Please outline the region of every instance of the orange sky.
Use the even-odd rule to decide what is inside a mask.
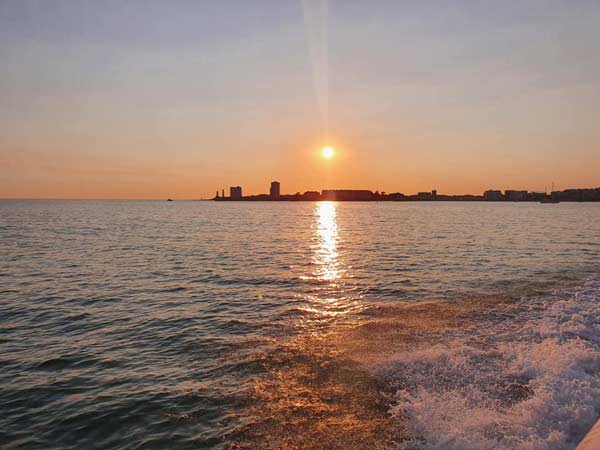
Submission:
[[[543,190],[554,182],[558,188],[600,186],[600,88],[600,58],[594,44],[600,40],[600,5],[587,4],[572,8],[567,1],[527,6],[517,3],[484,8],[467,1],[453,8],[407,2],[385,2],[373,9],[364,2],[331,3],[327,16],[308,16],[299,2],[237,2],[170,9],[167,2],[130,3],[107,10],[86,2],[55,8],[44,3],[12,2],[0,7],[0,168],[0,198],[208,198],[218,189],[241,184],[245,194],[266,193],[271,180],[280,180],[283,194],[330,188],[356,188],[405,193],[436,189],[441,193],[480,193],[487,188]],[[336,158],[325,162],[317,152],[325,144],[337,148]]]

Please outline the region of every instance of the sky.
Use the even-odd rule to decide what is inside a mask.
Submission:
[[[443,194],[480,193],[487,188],[542,190],[554,183],[557,188],[600,187],[600,26],[600,1],[538,1],[264,0],[130,0],[126,1],[0,0],[0,198],[210,198],[219,190],[241,184],[245,194],[266,193],[272,180],[280,180],[283,194],[330,188],[361,189],[409,193],[434,189]],[[318,150],[328,144],[337,150],[334,158],[324,161]]]

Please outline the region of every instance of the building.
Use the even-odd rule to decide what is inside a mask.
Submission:
[[[230,187],[230,196],[231,200],[241,200],[242,198],[242,187],[240,186],[234,186]]]
[[[317,191],[307,191],[302,194],[302,200],[311,201],[317,201],[321,199],[321,194]]]
[[[499,190],[488,190],[484,192],[483,196],[484,200],[491,201],[500,201],[504,199],[502,192]]]
[[[417,197],[418,200],[434,200],[437,196],[437,191],[435,190],[431,192],[418,192]]]
[[[387,195],[387,198],[392,201],[395,201],[406,200],[406,196],[404,194],[397,192],[395,193],[391,193]]]
[[[276,199],[280,198],[280,183],[277,181],[273,181],[272,183],[271,181],[270,194],[270,198],[272,198]]]
[[[368,190],[323,190],[321,196],[322,200],[337,201],[369,201],[375,199],[375,195],[372,191]]]
[[[561,191],[553,191],[551,195],[553,199],[557,199],[563,201],[600,201],[600,188],[593,189],[568,189]]]
[[[528,200],[529,195],[528,191],[518,190],[505,190],[504,195],[507,200],[512,201],[524,201]]]

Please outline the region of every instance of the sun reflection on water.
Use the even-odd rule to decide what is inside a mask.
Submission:
[[[338,279],[342,276],[339,259],[338,246],[339,236],[337,218],[336,204],[332,202],[322,202],[317,205],[315,213],[316,217],[316,229],[317,243],[313,249],[314,255],[314,262],[317,266],[317,275],[319,279],[327,281],[334,281]]]
[[[302,309],[316,315],[312,318],[318,320],[347,316],[361,307],[361,296],[350,282],[352,277],[349,273],[340,250],[343,240],[340,235],[337,213],[338,204],[334,202],[320,202],[315,205],[313,235],[311,247],[311,254],[313,271],[310,276],[302,277],[304,280],[315,282],[315,288],[304,298],[308,301]]]

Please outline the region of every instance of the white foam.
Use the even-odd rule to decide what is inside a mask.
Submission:
[[[411,438],[398,443],[398,449],[473,450],[565,450],[574,448],[598,418],[600,411],[600,280],[595,280],[572,292],[560,292],[509,308],[514,317],[501,320],[489,320],[483,317],[476,330],[447,336],[443,343],[401,352],[375,369],[384,378],[391,393],[393,415],[408,425]]]

